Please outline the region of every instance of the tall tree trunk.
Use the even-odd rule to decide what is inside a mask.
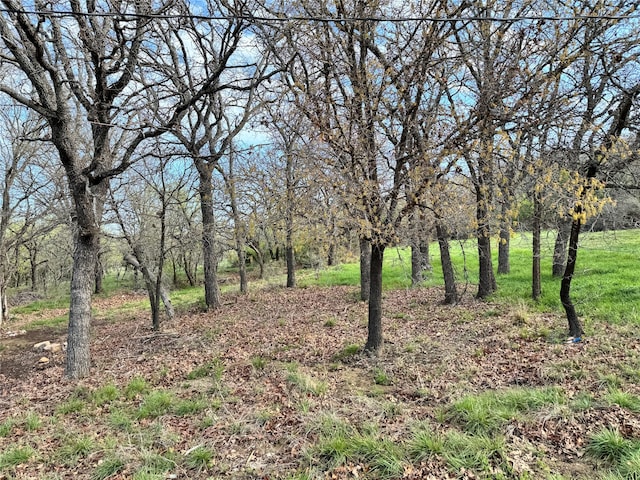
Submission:
[[[29,248],[30,272],[31,286],[31,290],[36,293],[37,289],[37,247],[33,245],[33,248]]]
[[[217,275],[217,258],[215,250],[215,220],[213,208],[212,168],[208,165],[198,166],[199,178],[199,190],[203,230],[202,237],[205,293],[205,303],[208,309],[218,309],[221,303]]]
[[[493,272],[491,252],[491,243],[488,213],[488,204],[489,200],[484,192],[485,187],[481,186],[476,186],[476,196],[477,204],[476,208],[478,228],[477,229],[477,238],[479,261],[479,280],[477,298],[483,299],[494,293],[497,288],[495,277]]]
[[[365,347],[365,351],[375,352],[381,348],[383,340],[382,333],[382,272],[384,251],[385,247],[374,243],[371,245],[370,266],[370,288],[368,310],[368,337]]]
[[[285,248],[285,253],[287,268],[287,276],[286,287],[291,288],[295,287],[296,280],[295,277],[295,254],[294,250],[289,234],[287,234],[287,244]]]
[[[571,222],[563,218],[559,222],[557,235],[554,246],[553,260],[552,273],[554,277],[562,277],[565,271],[567,251],[567,244],[571,228]]]
[[[360,252],[360,282],[361,290],[360,297],[362,301],[368,301],[370,293],[370,284],[371,262],[371,256],[372,254],[370,241],[364,238],[360,238],[359,242]]]
[[[104,270],[102,262],[103,253],[99,247],[99,254],[96,260],[96,266],[94,274],[94,293],[97,294],[103,293],[103,284]]]
[[[511,219],[509,215],[510,205],[508,205],[507,201],[503,199],[501,215],[502,216],[499,234],[498,259],[498,265],[497,272],[500,274],[506,274],[510,273],[510,236]]]
[[[538,192],[536,191],[533,195],[534,210],[533,217],[533,223],[532,268],[532,297],[534,301],[540,300],[541,292],[541,220],[542,208]]]
[[[410,245],[411,255],[411,282],[413,288],[418,285],[423,281],[422,274],[422,257],[419,245],[418,246],[415,241]]]
[[[240,284],[239,286],[241,294],[246,294],[248,291],[248,281],[246,263],[246,251],[244,245],[240,245],[236,247],[239,265],[239,278]]]
[[[286,287],[291,288],[295,287],[295,254],[293,244],[294,222],[295,196],[294,190],[296,186],[296,182],[294,174],[294,156],[287,150],[286,161],[286,198],[285,221],[286,236],[285,241],[285,256],[287,275]]]
[[[336,242],[332,239],[331,239],[329,244],[327,256],[327,266],[334,266],[336,263]]]
[[[572,301],[570,297],[570,292],[571,282],[574,274],[577,259],[578,241],[581,228],[581,222],[579,218],[572,222],[569,240],[567,263],[561,283],[560,296],[561,301],[566,313],[569,326],[569,336],[576,338],[580,338],[583,334],[583,330]]]
[[[94,284],[95,264],[98,252],[98,238],[99,234],[96,227],[83,228],[80,224],[76,233],[71,284],[70,306],[66,357],[65,376],[72,379],[78,379],[88,376],[90,369],[90,339],[91,317],[91,296]]]
[[[442,270],[444,279],[445,289],[445,293],[444,304],[455,304],[458,300],[458,296],[453,265],[451,259],[449,248],[448,234],[446,229],[439,220],[436,223],[436,233],[438,241],[440,253]]]
[[[162,282],[158,291],[158,277],[154,276],[149,270],[146,265],[144,252],[139,245],[133,248],[133,255],[129,254],[124,254],[124,260],[133,267],[136,277],[138,272],[142,273],[152,310],[152,325],[155,329],[156,321],[159,328],[159,300],[162,300],[165,307],[165,312],[169,318],[174,318],[175,312],[171,302],[169,293]]]
[[[9,312],[6,291],[7,287],[6,278],[3,271],[0,270],[0,328],[5,323],[9,316]]]

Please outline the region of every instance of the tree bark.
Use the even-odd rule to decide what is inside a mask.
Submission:
[[[567,221],[563,218],[559,222],[557,234],[554,247],[552,273],[554,277],[561,277],[563,276],[566,264],[567,248],[567,243],[571,229],[571,222]]]
[[[532,262],[532,297],[534,301],[538,301],[541,295],[541,220],[542,208],[538,193],[534,192],[533,198],[534,208],[532,231],[533,229]]]
[[[477,238],[479,261],[479,280],[477,298],[484,299],[496,291],[497,287],[492,265],[490,229],[488,223],[488,199],[483,192],[484,187],[478,186],[476,189],[477,204],[476,209],[478,226],[477,229]]]
[[[458,296],[455,278],[455,274],[452,263],[449,248],[448,234],[445,228],[440,221],[436,221],[436,233],[438,241],[440,253],[442,270],[444,279],[445,289],[445,293],[444,304],[455,304],[458,300]]]
[[[65,376],[72,379],[78,379],[88,376],[90,369],[90,344],[91,310],[91,295],[94,283],[95,265],[98,252],[98,236],[97,229],[84,229],[79,225],[75,241],[75,250],[73,256],[73,270],[71,283],[70,307],[65,371]]]
[[[155,326],[154,321],[159,323],[159,308],[157,290],[157,284],[158,278],[153,275],[146,266],[144,260],[144,254],[140,247],[135,247],[133,255],[129,254],[124,254],[124,260],[133,267],[135,272],[141,271],[149,297],[152,310],[152,325]],[[174,318],[175,312],[171,302],[169,292],[162,284],[159,293],[159,297],[162,301],[165,307],[165,312],[169,318]],[[154,312],[154,304],[156,307],[156,312]]]
[[[507,226],[503,224],[501,227],[499,234],[498,261],[498,267],[497,272],[500,274],[506,274],[510,273],[510,232]]]
[[[9,316],[9,312],[6,291],[7,288],[6,279],[4,272],[0,271],[0,328],[5,323]]]
[[[100,252],[96,260],[96,266],[94,276],[94,293],[97,294],[103,293],[103,285],[104,269],[102,263],[102,257],[104,255]]]
[[[208,309],[216,309],[220,307],[221,303],[217,275],[217,257],[215,251],[215,221],[213,205],[212,167],[209,165],[198,166],[199,178],[199,190],[203,229],[202,237],[204,273],[205,303]]]
[[[371,245],[370,266],[370,287],[368,311],[368,336],[364,351],[374,352],[379,350],[383,343],[382,330],[382,272],[384,249],[386,248],[375,243]]]
[[[360,282],[361,290],[360,297],[362,301],[368,301],[370,293],[371,258],[372,254],[370,241],[364,238],[360,238],[359,244],[360,248]]]
[[[574,305],[570,297],[570,291],[571,283],[574,273],[577,259],[578,241],[581,228],[581,223],[579,218],[572,222],[569,240],[567,263],[561,283],[560,296],[561,301],[566,313],[569,326],[569,336],[576,338],[580,338],[583,334],[583,330]]]

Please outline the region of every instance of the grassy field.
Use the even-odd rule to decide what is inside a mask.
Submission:
[[[637,332],[638,282],[635,273],[640,245],[638,231],[584,236],[575,283],[575,296],[590,332],[583,344],[564,344],[566,324],[554,298],[559,281],[544,277],[545,299],[536,306],[527,300],[529,286],[528,237],[514,238],[512,274],[499,277],[500,291],[492,302],[476,302],[472,297],[475,264],[471,242],[455,245],[457,270],[464,285],[466,260],[469,286],[459,306],[440,305],[441,288],[409,289],[409,264],[406,251],[389,249],[386,256],[384,310],[385,349],[374,357],[361,352],[366,335],[366,304],[357,301],[357,265],[345,265],[324,271],[298,272],[301,288],[284,290],[280,276],[253,286],[249,295],[237,296],[234,285],[225,285],[222,309],[203,313],[199,287],[172,292],[180,316],[163,324],[162,332],[151,332],[146,296],[112,285],[109,294],[95,297],[91,377],[75,383],[63,380],[64,353],[35,352],[31,346],[41,340],[65,341],[64,298],[44,300],[12,310],[12,318],[0,331],[0,479],[165,480],[171,478],[199,479],[348,480],[354,479],[629,480],[640,478],[640,336]],[[434,269],[426,284],[439,285],[437,250],[432,246]],[[550,250],[546,250],[544,268],[550,270]]]
[[[580,315],[588,322],[594,320],[640,324],[640,230],[588,233],[582,235],[576,271],[572,286],[572,297]],[[497,276],[498,290],[493,300],[512,304],[525,303],[531,308],[548,312],[561,311],[562,307],[559,299],[560,279],[552,277],[551,271],[554,236],[550,231],[543,237],[542,260],[542,298],[535,304],[531,299],[531,234],[518,234],[511,241],[511,273]],[[474,240],[451,241],[451,252],[459,283],[459,288],[475,294],[477,278],[477,253]],[[411,269],[408,249],[391,248],[385,252],[384,285],[387,289],[408,288],[411,283]],[[345,264],[313,274],[308,273],[301,278],[300,285],[357,285],[359,280],[359,268],[357,264]],[[438,246],[434,243],[430,245],[433,270],[429,272],[424,284],[428,286],[439,286],[443,284]],[[494,257],[498,249],[494,244]],[[494,268],[498,259],[494,258]]]

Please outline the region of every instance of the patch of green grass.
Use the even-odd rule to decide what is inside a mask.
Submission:
[[[474,433],[490,433],[495,431],[505,423],[523,413],[540,408],[546,405],[562,404],[564,400],[562,392],[559,388],[544,388],[538,389],[524,388],[501,391],[490,391],[475,395],[469,395],[454,403],[448,410],[449,418],[462,425],[466,431]]]
[[[356,344],[349,344],[344,347],[337,353],[333,357],[333,361],[342,361],[348,358],[358,354],[361,350],[360,345]]]
[[[482,472],[490,471],[492,464],[500,464],[504,463],[505,456],[504,451],[505,442],[503,437],[499,436],[490,436],[482,434],[468,434],[455,431],[450,431],[445,435],[443,457],[449,466],[457,471],[466,470],[474,470]]]
[[[133,399],[139,395],[148,393],[150,391],[150,387],[146,380],[142,377],[136,376],[125,386],[124,393],[125,397],[129,400]]]
[[[262,371],[266,367],[267,361],[264,357],[259,356],[255,356],[251,358],[251,364],[254,369],[258,371]]]
[[[20,465],[27,462],[36,455],[36,451],[32,448],[28,446],[16,446],[7,448],[4,452],[0,453],[0,471]]]
[[[125,461],[119,457],[111,456],[102,460],[98,465],[94,471],[91,477],[92,480],[104,480],[116,474],[122,470],[125,466]]]
[[[331,328],[335,327],[337,323],[335,318],[331,318],[327,320],[326,320],[323,325],[324,327]]]
[[[640,445],[636,444],[634,448],[620,459],[620,462],[618,467],[618,471],[623,478],[629,480],[635,480],[640,478]]]
[[[119,398],[120,393],[117,387],[114,384],[110,383],[93,391],[91,396],[93,401],[97,406],[101,406],[110,403]]]
[[[119,429],[125,431],[130,431],[132,426],[132,420],[131,415],[128,411],[121,409],[115,409],[110,412],[107,422],[112,428]]]
[[[289,371],[286,378],[288,382],[296,387],[300,391],[303,393],[308,393],[317,396],[322,396],[328,391],[328,385],[326,381],[318,380],[307,374],[298,371],[297,367],[293,367],[289,367]]]
[[[142,457],[142,465],[135,473],[134,478],[155,478],[152,476],[160,476],[157,478],[166,478],[165,474],[177,466],[177,463],[175,458],[175,454],[167,453],[162,455],[154,452],[145,452]]]
[[[375,367],[373,373],[373,380],[376,385],[387,386],[391,385],[392,383],[390,376],[382,369],[378,367]]]
[[[594,434],[590,437],[585,451],[591,456],[599,460],[604,460],[613,465],[620,464],[621,460],[632,452],[634,446],[632,442],[624,438],[618,429],[605,428]]]
[[[640,413],[640,398],[636,395],[616,389],[611,389],[605,397],[605,400],[610,404],[614,404],[627,409],[635,413]]]
[[[441,455],[444,453],[445,445],[445,437],[429,428],[422,426],[421,428],[415,429],[411,438],[408,442],[407,449],[410,458],[417,463],[425,461],[435,455]]]
[[[595,400],[592,394],[588,392],[579,392],[571,401],[569,405],[572,410],[577,411],[583,411],[593,407],[595,403]]]
[[[56,413],[63,415],[67,415],[75,413],[79,413],[83,411],[87,405],[86,401],[80,398],[70,398],[70,399],[58,405],[56,409]]]
[[[0,424],[0,437],[7,437],[10,435],[13,428],[16,424],[17,423],[15,419],[11,418],[8,418],[1,423]]]
[[[197,398],[195,399],[186,399],[180,400],[176,402],[172,409],[175,414],[179,416],[187,416],[196,414],[204,410],[209,406],[209,402],[203,398]]]
[[[138,410],[137,417],[141,419],[146,418],[155,418],[168,413],[171,409],[175,401],[174,395],[169,392],[161,390],[150,391],[144,398],[143,401]]]
[[[399,478],[404,470],[405,460],[404,453],[401,447],[390,440],[376,435],[356,433],[350,435],[339,431],[328,436],[322,437],[313,449],[313,453],[323,462],[332,467],[348,463],[365,463],[378,477],[387,478]]]
[[[85,435],[75,435],[68,438],[60,448],[57,453],[57,455],[61,460],[67,464],[74,464],[79,459],[87,456],[96,449],[96,443],[93,437]]]
[[[207,362],[191,371],[187,376],[187,379],[191,380],[208,377],[212,377],[216,383],[220,381],[224,372],[224,363],[219,359],[217,358]]]
[[[198,447],[188,452],[186,456],[186,462],[189,467],[194,469],[201,470],[209,468],[212,465],[214,457],[214,452],[210,449],[203,446],[198,446]]]
[[[32,411],[30,411],[24,416],[23,423],[27,431],[34,431],[40,428],[42,424],[42,420],[38,414]]]
[[[581,235],[581,243],[572,290],[572,297],[578,308],[578,313],[606,322],[640,324],[640,286],[637,281],[637,253],[640,249],[640,230],[632,230],[609,232],[586,232]],[[521,302],[536,310],[562,312],[558,294],[560,281],[551,274],[552,257],[555,240],[555,231],[543,232],[541,266],[542,296],[538,302],[531,301],[531,233],[522,233],[512,238],[510,245],[511,274],[497,276],[498,289],[493,299],[512,305]],[[388,289],[407,288],[411,285],[410,248],[386,250],[383,267],[383,288]],[[322,286],[351,285],[355,287],[359,285],[359,264],[354,262],[299,275],[299,286],[318,285]],[[478,283],[478,259],[475,239],[450,242],[450,253],[459,282],[465,282]],[[426,286],[443,286],[443,281],[438,244],[433,242],[430,249],[433,271],[423,283]],[[497,248],[493,248],[494,264],[497,264]]]

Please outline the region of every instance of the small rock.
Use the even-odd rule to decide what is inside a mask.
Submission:
[[[38,362],[40,364],[48,364],[50,362],[49,358],[45,357],[41,357]]]
[[[49,351],[52,353],[56,353],[61,351],[62,349],[62,345],[59,343],[49,343],[51,344],[45,346],[43,350],[45,351]]]
[[[41,350],[39,351],[46,350],[46,348],[52,343],[49,341],[44,341],[42,342],[36,343],[33,347],[34,350]]]

